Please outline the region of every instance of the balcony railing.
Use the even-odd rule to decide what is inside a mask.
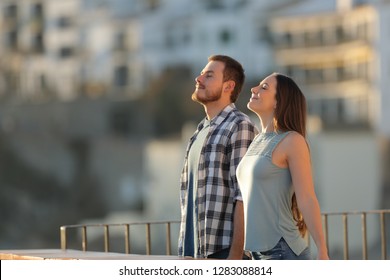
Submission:
[[[69,230],[75,230],[81,233],[81,249],[84,251],[88,251],[88,231],[94,228],[103,229],[103,236],[104,252],[110,252],[110,230],[115,228],[116,229],[122,229],[123,242],[124,246],[124,252],[128,254],[132,253],[131,248],[132,248],[130,240],[131,230],[132,229],[140,226],[145,228],[145,247],[146,255],[152,255],[152,248],[151,239],[152,241],[151,229],[157,225],[165,225],[165,255],[172,255],[172,239],[171,228],[172,224],[179,224],[181,221],[160,221],[156,222],[144,222],[128,223],[106,224],[90,224],[68,225],[60,226],[61,249],[68,249],[68,234]]]
[[[387,252],[387,243],[389,231],[386,227],[386,218],[390,218],[390,209],[365,211],[341,212],[336,212],[322,213],[323,224],[327,247],[331,248],[332,244],[329,240],[329,233],[338,233],[330,224],[330,220],[340,220],[342,223],[343,255],[343,259],[347,260],[350,259],[349,237],[350,239],[349,229],[350,225],[349,221],[354,216],[360,216],[361,231],[362,237],[361,243],[362,253],[362,259],[368,260],[368,240],[367,235],[370,230],[379,231],[379,236],[375,237],[380,240],[380,251],[381,259],[385,260],[388,259]],[[93,229],[98,229],[102,234],[102,240],[105,252],[111,252],[110,243],[110,232],[113,228],[122,229],[124,252],[128,254],[132,253],[131,248],[132,248],[130,240],[131,230],[137,227],[144,227],[145,233],[145,249],[146,255],[152,255],[152,239],[151,228],[160,225],[165,226],[165,255],[172,255],[172,225],[178,225],[181,221],[160,221],[156,222],[144,222],[130,223],[108,224],[90,224],[64,225],[60,227],[61,249],[68,249],[68,235],[71,230],[81,235],[81,249],[88,252],[89,246],[87,235],[89,231]],[[379,225],[378,229],[367,227],[367,216],[374,216],[378,219]],[[330,249],[329,254],[332,260],[332,252]],[[159,235],[163,234],[160,230]]]
[[[379,233],[381,253],[381,259],[385,260],[389,258],[387,258],[387,239],[388,231],[386,227],[386,216],[389,217],[390,209],[386,209],[382,210],[363,211],[343,212],[332,212],[322,214],[325,236],[328,248],[330,248],[329,235],[332,229],[329,225],[329,219],[342,219],[343,237],[343,259],[347,260],[350,259],[349,249],[349,220],[354,216],[360,216],[361,236],[362,259],[367,260],[368,258],[368,239],[367,237],[369,229],[367,225],[367,216],[377,216],[379,224]]]

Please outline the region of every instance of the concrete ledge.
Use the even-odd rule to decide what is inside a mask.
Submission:
[[[107,252],[109,253],[101,252],[73,250],[49,249],[42,249],[14,250],[10,250],[0,250],[0,260],[177,260],[184,259],[177,256],[155,255],[144,255],[130,254]]]

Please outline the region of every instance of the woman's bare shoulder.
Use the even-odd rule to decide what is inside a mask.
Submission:
[[[302,143],[306,143],[306,138],[305,140],[304,136],[299,133],[295,131],[291,131],[286,135],[285,140],[291,144],[295,143],[296,144]]]
[[[290,150],[305,149],[308,147],[307,142],[304,136],[299,133],[295,131],[291,131],[291,132],[287,134],[287,135],[283,141],[283,145],[286,150]]]

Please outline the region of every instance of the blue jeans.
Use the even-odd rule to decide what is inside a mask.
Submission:
[[[257,260],[309,260],[311,259],[311,255],[309,247],[303,250],[301,254],[300,255],[296,255],[291,249],[283,238],[281,238],[274,248],[271,249],[267,251],[261,252],[251,252],[252,254],[252,259]]]
[[[229,248],[223,249],[217,252],[207,256],[207,258],[216,259],[227,259],[230,251],[230,246]]]
[[[216,259],[227,259],[229,255],[230,251],[230,246],[229,248],[223,249],[213,254],[207,256],[207,258]],[[250,259],[247,255],[243,254],[243,260],[250,260]]]

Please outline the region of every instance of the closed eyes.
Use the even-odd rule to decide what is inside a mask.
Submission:
[[[264,89],[268,89],[269,87],[267,83],[265,83],[261,85],[261,88]]]

